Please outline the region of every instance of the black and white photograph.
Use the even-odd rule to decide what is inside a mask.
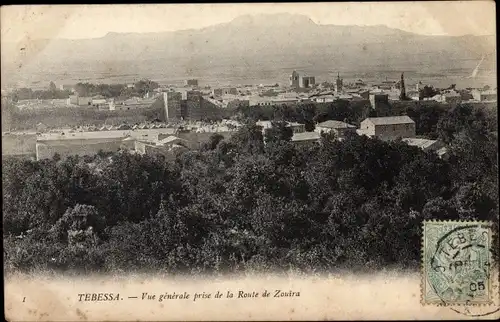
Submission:
[[[499,318],[498,257],[498,130],[495,2],[491,1],[397,2],[49,5],[10,5],[1,7],[1,91],[3,254],[6,319],[10,321],[264,320],[407,319],[444,318],[458,319]]]

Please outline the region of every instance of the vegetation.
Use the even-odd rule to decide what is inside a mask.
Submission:
[[[81,96],[94,96],[99,95],[103,96],[107,98],[120,98],[124,99],[136,96],[141,97],[159,87],[159,83],[149,80],[145,79],[137,82],[131,87],[129,87],[125,84],[103,84],[81,83],[77,83],[75,86],[75,91]]]
[[[117,110],[113,111],[99,110],[95,108],[70,107],[60,108],[41,109],[19,110],[8,98],[2,98],[2,129],[12,129],[23,130],[35,129],[40,122],[49,128],[58,128],[62,126],[71,126],[90,125],[101,126],[105,124],[111,124],[118,125],[122,123],[134,124],[146,121],[156,121],[165,119],[163,104],[163,98],[160,97],[148,108],[136,110]]]
[[[486,116],[465,106],[441,114],[434,131],[449,142],[450,156],[447,160],[400,142],[384,142],[355,135],[340,141],[331,136],[324,136],[319,144],[308,146],[293,146],[287,127],[277,124],[276,130],[267,132],[265,145],[261,129],[250,122],[227,141],[216,135],[199,151],[184,152],[174,161],[167,161],[160,157],[132,155],[122,152],[83,157],[58,158],[36,161],[5,159],[2,164],[4,231],[4,261],[6,270],[109,272],[148,270],[167,273],[219,273],[248,271],[276,271],[294,269],[306,272],[341,269],[376,269],[393,265],[404,268],[418,269],[420,258],[421,224],[424,219],[464,219],[493,220],[498,226],[497,138],[490,133]]]
[[[462,127],[462,123],[472,122],[475,118],[485,123],[485,128],[490,131],[496,131],[498,126],[496,110],[479,107],[474,107],[468,104],[461,104],[458,109],[451,109],[451,106],[436,102],[427,102],[419,104],[412,102],[391,101],[388,111],[384,111],[384,115],[378,115],[377,111],[373,110],[367,101],[356,101],[339,100],[329,103],[305,103],[294,106],[281,105],[277,106],[253,106],[249,107],[239,106],[236,111],[241,120],[249,119],[254,121],[259,120],[278,120],[303,123],[308,131],[312,131],[315,124],[328,120],[341,120],[359,127],[360,123],[367,117],[407,115],[416,122],[416,135],[436,140],[439,136],[438,129],[438,122],[442,120],[449,123],[451,127]],[[464,115],[454,115],[460,112]],[[447,113],[451,110],[456,112]]]
[[[67,99],[71,95],[71,91],[67,90],[58,90],[55,85],[52,81],[48,90],[33,90],[30,88],[21,88],[16,90],[12,92],[11,96],[13,101],[16,102],[20,100],[35,99]]]
[[[141,97],[159,87],[159,83],[146,79],[144,79],[137,82],[131,87],[129,87],[125,84],[107,84],[77,83],[74,87],[74,91],[80,96],[85,97],[102,96],[106,98],[112,98],[127,99],[131,97]],[[30,88],[21,88],[14,90],[11,94],[12,99],[15,103],[20,100],[35,99],[65,99],[72,95],[72,90],[61,90],[57,88],[54,82],[50,82],[49,86],[47,90],[33,90]]]

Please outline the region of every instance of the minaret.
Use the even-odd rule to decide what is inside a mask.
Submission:
[[[335,86],[335,90],[337,94],[341,93],[342,92],[343,82],[341,78],[340,79],[339,71],[338,73]]]
[[[404,73],[401,74],[400,91],[400,97],[399,95],[400,100],[406,100],[406,94],[404,80]]]

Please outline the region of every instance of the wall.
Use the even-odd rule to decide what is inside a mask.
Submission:
[[[413,123],[411,124],[377,125],[375,127],[375,136],[383,140],[391,140],[399,138],[399,137],[404,138],[411,138],[416,136],[415,124]]]
[[[196,120],[200,120],[204,118],[204,114],[202,108],[201,99],[202,101],[201,93],[197,92],[187,92],[186,97],[186,109],[184,114],[183,112],[183,115],[185,119]]]
[[[165,114],[166,120],[173,120],[171,119],[177,120],[181,118],[182,117],[181,112],[181,104],[182,94],[178,92],[167,92],[163,94],[164,96],[164,102]]]
[[[249,107],[250,105],[250,104],[249,100],[243,100],[235,99],[237,100],[233,100],[227,103],[227,108],[237,108],[241,106],[242,107]]]
[[[229,94],[233,95],[237,95],[238,93],[237,89],[232,87],[228,88],[218,88],[213,90],[212,93],[215,96],[220,96]]]
[[[7,135],[2,135],[2,155],[36,155],[36,134],[9,134]]]
[[[87,106],[92,104],[92,98],[90,97],[78,97],[78,105],[83,106]]]
[[[37,160],[48,158],[52,158],[56,152],[62,157],[66,157],[70,155],[77,155],[81,156],[88,155],[95,155],[101,150],[104,152],[116,152],[122,148],[130,150],[135,149],[135,140],[124,141],[120,138],[119,140],[113,139],[86,140],[86,139],[65,140],[41,141],[36,143],[36,154]]]
[[[323,127],[316,127],[315,130],[315,132],[320,133],[328,133],[332,132],[338,137],[345,137],[346,133],[349,132],[356,133],[356,129],[355,127],[337,128],[336,129]]]
[[[236,132],[237,131],[233,131],[229,132],[207,132],[203,133],[187,132],[179,132],[174,135],[182,139],[189,141],[189,148],[192,149],[197,149],[204,143],[210,142],[209,141],[210,137],[215,134],[218,134],[223,136],[225,140],[229,140]]]

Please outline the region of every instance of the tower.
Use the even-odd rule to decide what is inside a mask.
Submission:
[[[182,106],[181,108],[182,102],[182,94],[178,92],[164,92],[163,95],[164,100],[165,116],[166,120],[179,119],[183,118],[182,117]]]
[[[338,73],[335,85],[335,91],[337,94],[342,92],[343,82],[344,81],[340,78],[339,71]]]
[[[406,100],[406,95],[404,79],[404,73],[401,74],[400,89],[400,97],[399,95],[400,100]]]
[[[291,75],[290,78],[290,86],[294,88],[298,88],[299,86],[299,74],[294,70]]]

